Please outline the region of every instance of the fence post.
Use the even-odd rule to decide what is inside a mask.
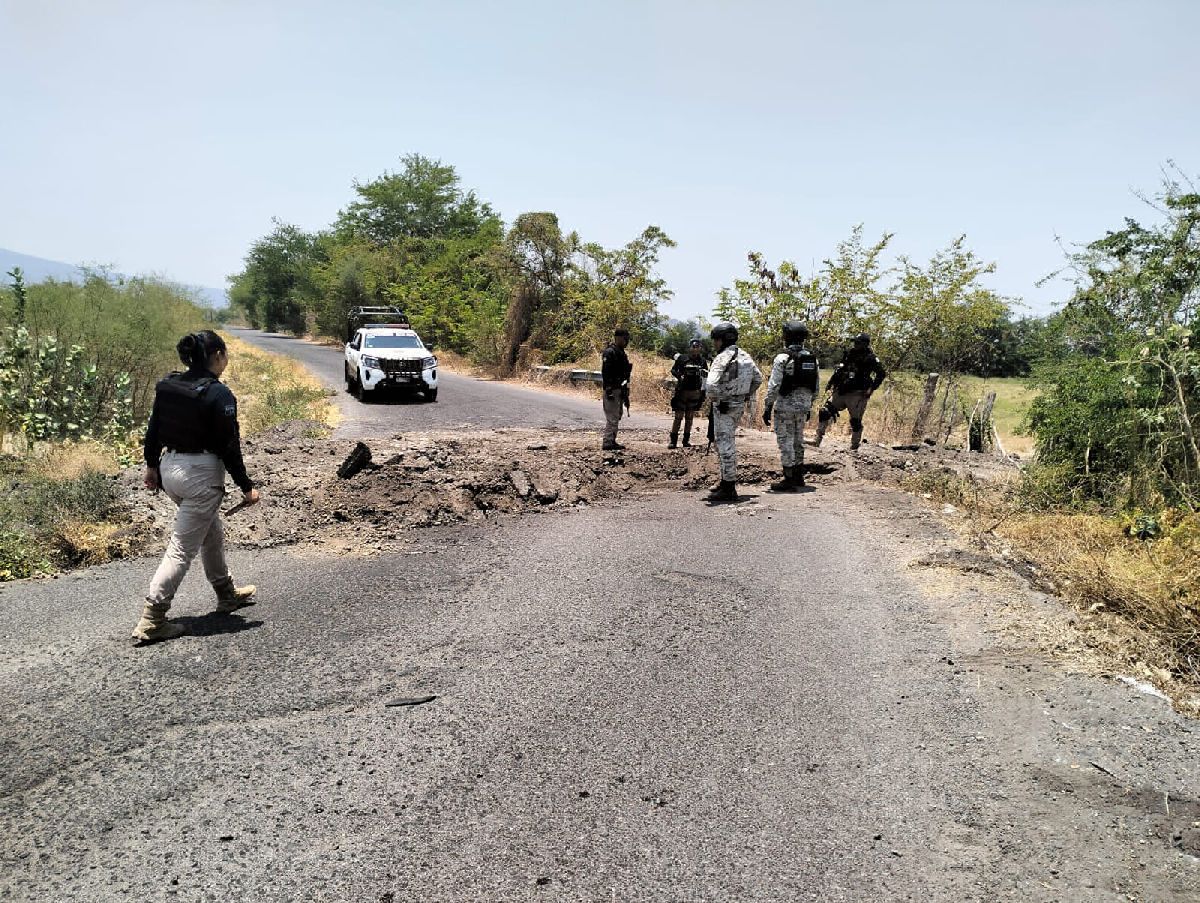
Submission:
[[[915,440],[923,439],[925,433],[927,421],[936,397],[938,382],[940,377],[940,373],[929,373],[926,378],[923,397],[913,426],[911,438]]]
[[[978,402],[972,414],[968,429],[968,438],[970,451],[982,452],[991,441],[992,427],[992,415],[997,393],[993,391]]]

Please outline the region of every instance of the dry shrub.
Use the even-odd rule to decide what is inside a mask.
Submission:
[[[1200,682],[1200,516],[1170,516],[1158,539],[1142,540],[1131,537],[1119,521],[1095,514],[1057,514],[1034,515],[1013,522],[997,531],[1047,573],[1058,591],[1087,612],[1110,612],[1149,634],[1162,646],[1162,650],[1134,650],[1134,656],[1189,682]]]
[[[127,544],[118,540],[119,526],[112,523],[102,523],[68,520],[57,525],[54,540],[61,562],[73,566],[90,566],[104,563],[128,553]]]
[[[58,480],[77,480],[90,473],[98,473],[110,476],[120,473],[121,465],[116,453],[112,448],[97,442],[86,441],[57,444],[49,444],[39,447],[28,464],[28,473]]]

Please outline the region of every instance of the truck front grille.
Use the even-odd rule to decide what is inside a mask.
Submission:
[[[423,369],[421,359],[407,359],[403,360],[381,359],[380,363],[382,370],[386,373],[421,373]]]

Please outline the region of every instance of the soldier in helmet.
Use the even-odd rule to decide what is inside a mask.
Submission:
[[[818,363],[814,354],[803,346],[810,334],[806,326],[795,320],[790,320],[783,325],[783,339],[786,350],[774,357],[762,414],[764,423],[770,425],[774,416],[774,426],[781,455],[783,478],[770,486],[771,490],[779,492],[796,492],[804,487],[803,465],[804,455],[803,432],[819,383]]]
[[[752,358],[737,346],[738,330],[732,323],[720,322],[712,330],[710,335],[717,353],[710,367],[705,383],[706,394],[712,401],[710,412],[713,440],[717,447],[721,480],[710,492],[709,499],[715,501],[736,501],[736,456],[735,431],[746,404],[755,394],[762,382],[762,375]]]
[[[849,412],[851,432],[851,450],[857,449],[861,442],[863,427],[863,418],[869,398],[886,377],[886,371],[871,349],[869,335],[863,333],[854,337],[853,345],[831,376],[826,388],[832,391],[832,397],[821,407],[815,444],[819,446],[829,424],[842,409]]]
[[[674,363],[671,372],[676,381],[675,391],[671,401],[674,417],[668,448],[677,448],[681,423],[683,424],[683,447],[689,447],[694,415],[702,407],[704,399],[704,381],[709,364],[702,341],[694,338],[690,343],[688,354],[679,354]]]
[[[626,328],[617,328],[614,332],[612,342],[603,350],[601,371],[602,375],[603,407],[606,423],[602,445],[602,450],[622,450],[625,446],[617,442],[618,427],[623,411],[628,414],[632,365],[625,350],[631,336]]]

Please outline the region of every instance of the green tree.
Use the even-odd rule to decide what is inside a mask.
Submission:
[[[927,265],[921,266],[906,258],[901,258],[901,270],[898,281],[879,320],[882,334],[877,346],[895,369],[910,367],[932,372],[960,373],[983,349],[988,331],[1008,317],[1009,307],[1006,301],[980,283],[981,277],[994,271],[995,265],[982,262],[965,244],[965,236],[960,236],[946,248],[935,253]]]
[[[289,224],[274,219],[274,229],[252,245],[245,259],[245,268],[230,279],[230,301],[245,312],[247,319],[252,326],[272,331],[281,327],[296,333],[303,333],[306,328],[306,313],[316,289],[312,281],[316,265],[321,262],[323,246],[318,237]]]
[[[464,191],[453,167],[417,154],[409,154],[403,158],[401,172],[387,173],[366,183],[354,183],[354,189],[358,198],[339,214],[335,229],[381,244],[404,238],[457,238],[475,235],[491,220],[498,219],[488,204],[480,201],[473,191]]]

